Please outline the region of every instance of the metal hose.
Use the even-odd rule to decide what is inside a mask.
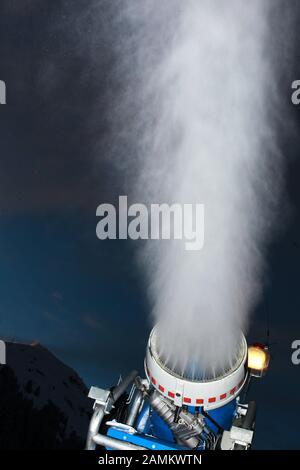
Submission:
[[[109,394],[109,397],[106,403],[101,403],[96,400],[94,408],[94,412],[90,422],[86,444],[86,450],[95,450],[98,443],[100,434],[98,434],[105,414],[109,414],[113,406],[117,401],[125,392],[130,384],[134,381],[138,374],[138,373],[135,369]]]
[[[131,407],[126,423],[129,426],[134,426],[137,418],[138,413],[142,405],[144,399],[143,394],[139,389],[136,393],[136,395],[132,404]]]
[[[138,374],[138,371],[134,370],[124,379],[121,382],[112,392],[113,402],[115,403],[123,394],[127,389],[130,384],[134,381]]]

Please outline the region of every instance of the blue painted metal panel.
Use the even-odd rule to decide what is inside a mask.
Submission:
[[[172,443],[166,441],[142,434],[137,433],[135,434],[129,434],[123,431],[110,427],[107,433],[108,436],[119,440],[124,442],[129,442],[146,448],[150,450],[156,450],[154,451],[163,450],[180,450],[184,449],[184,448]]]
[[[107,435],[113,437],[122,441],[126,441],[146,448],[152,450],[182,450],[183,448],[175,443],[171,430],[169,428],[161,418],[150,408],[148,403],[145,403],[137,419],[136,425],[137,433],[135,434],[129,434],[121,430],[113,428],[114,427],[109,428]],[[224,406],[207,412],[222,429],[230,429],[236,412],[236,401],[235,399]],[[216,434],[218,433],[218,428],[207,418],[205,418],[206,424],[209,429]],[[195,408],[189,406],[189,411],[194,414]],[[198,450],[202,450],[200,446]]]
[[[230,429],[235,416],[237,404],[236,406],[236,401],[235,399],[230,402],[224,406],[208,412],[208,413],[223,429],[228,430]],[[206,418],[206,422],[208,426],[213,432],[217,432],[217,428],[207,419]]]

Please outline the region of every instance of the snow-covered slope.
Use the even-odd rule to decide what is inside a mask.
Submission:
[[[64,364],[45,348],[38,344],[26,344],[10,342],[7,346],[7,365],[0,368],[0,449],[5,447],[1,441],[1,435],[5,436],[6,446],[10,447],[9,442],[9,428],[12,434],[11,439],[13,441],[16,429],[23,429],[22,435],[29,434],[24,438],[28,443],[27,447],[47,448],[76,447],[83,446],[92,409],[92,403],[87,397],[87,388],[74,370]],[[22,446],[26,447],[23,442]]]

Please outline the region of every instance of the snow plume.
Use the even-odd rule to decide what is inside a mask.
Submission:
[[[132,148],[128,160],[135,170],[135,199],[152,203],[205,204],[205,240],[203,250],[189,251],[184,249],[184,241],[148,241],[142,255],[145,267],[148,271],[154,322],[159,324],[161,355],[170,366],[181,373],[193,369],[193,376],[216,374],[229,367],[234,359],[240,339],[240,330],[246,331],[249,316],[260,297],[265,270],[264,254],[271,231],[280,188],[280,156],[275,144],[274,131],[270,116],[275,102],[271,32],[272,0],[246,2],[242,0],[169,0],[161,2],[154,0],[132,0],[119,3],[119,19],[124,31],[123,41],[118,45],[119,67],[123,100],[117,103],[113,118],[118,114],[123,129],[117,133],[126,148]]]

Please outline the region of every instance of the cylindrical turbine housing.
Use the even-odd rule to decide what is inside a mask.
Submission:
[[[247,344],[244,335],[241,333],[241,340],[235,357],[230,368],[212,378],[200,380],[193,380],[178,374],[178,372],[171,370],[161,358],[158,353],[156,328],[153,328],[148,341],[145,363],[145,369],[148,380],[158,392],[173,401],[175,405],[180,407],[184,405],[195,407],[202,407],[206,410],[216,409],[225,405],[234,399],[240,392],[243,387],[247,377],[247,373],[245,365],[247,357]]]

